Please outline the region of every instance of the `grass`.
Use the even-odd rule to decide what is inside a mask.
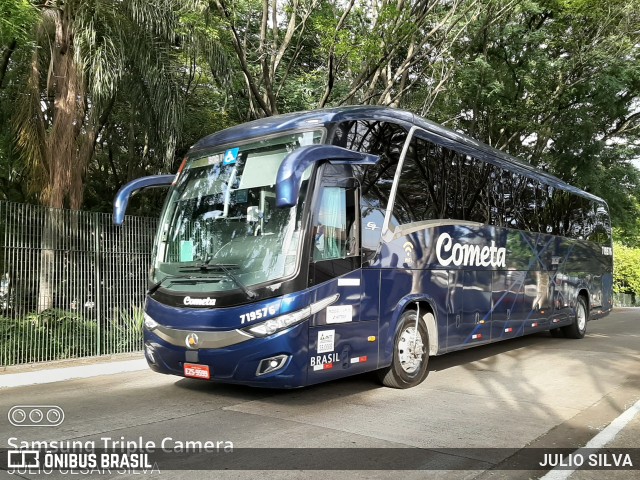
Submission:
[[[142,337],[143,315],[141,307],[114,309],[107,318],[96,319],[78,312],[58,309],[52,309],[37,313],[30,313],[21,318],[11,318],[0,315],[0,366],[30,363],[93,356],[99,354],[113,354],[142,350]]]

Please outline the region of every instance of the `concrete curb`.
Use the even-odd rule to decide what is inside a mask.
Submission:
[[[84,378],[143,370],[148,368],[146,360],[143,358],[125,361],[99,362],[87,365],[68,367],[44,369],[36,371],[6,374],[0,375],[0,388],[6,388],[51,383],[80,378]]]

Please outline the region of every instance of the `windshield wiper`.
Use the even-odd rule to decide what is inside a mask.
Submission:
[[[146,294],[151,295],[154,293],[168,280],[175,283],[192,283],[205,282],[218,281],[219,277],[214,279],[206,277],[195,277],[192,275],[188,275],[168,275],[163,278],[149,288]]]
[[[236,264],[210,264],[211,260],[211,257],[208,257],[203,263],[196,265],[201,271],[214,270],[221,270],[242,290],[249,299],[253,299],[257,297],[257,294],[244,285],[238,278],[235,274],[233,274],[229,268],[236,268],[239,266]]]

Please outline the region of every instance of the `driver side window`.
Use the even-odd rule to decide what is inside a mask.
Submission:
[[[337,187],[324,187],[321,194],[321,198],[317,213],[314,227],[313,250],[313,260],[318,261],[344,258],[348,255],[349,233],[348,229],[353,223],[353,218],[347,219],[347,192],[345,188]]]

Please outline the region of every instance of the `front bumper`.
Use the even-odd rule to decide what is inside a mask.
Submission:
[[[308,341],[308,329],[307,320],[286,330],[265,338],[254,338],[218,348],[207,348],[191,349],[177,345],[175,340],[163,338],[167,335],[155,330],[144,329],[145,355],[151,369],[161,373],[184,376],[184,363],[194,363],[210,366],[210,380],[216,382],[240,384],[255,386],[279,388],[294,388],[306,385],[307,377]],[[273,372],[258,376],[257,372],[259,364],[263,359],[283,354],[290,356],[282,367]]]

